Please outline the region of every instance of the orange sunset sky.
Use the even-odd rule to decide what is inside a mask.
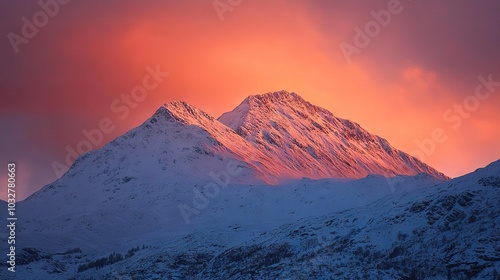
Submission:
[[[3,166],[12,160],[18,163],[18,192],[22,199],[58,178],[51,165],[55,162],[65,163],[67,145],[74,148],[84,138],[81,130],[98,128],[101,119],[109,118],[116,127],[95,149],[140,124],[162,104],[174,100],[183,100],[217,117],[238,105],[246,96],[284,89],[295,92],[312,103],[328,109],[336,116],[355,121],[370,132],[386,138],[393,146],[414,155],[450,177],[463,175],[500,158],[500,32],[499,1],[266,1],[236,0],[170,1],[162,0],[128,1],[68,1],[42,0],[51,12],[44,23],[40,11],[47,13],[36,1],[1,1],[0,6],[0,110],[0,153]],[[111,108],[111,104],[142,83],[148,67],[157,68],[170,74],[122,119]],[[37,33],[27,39],[23,34],[24,17],[29,22],[38,21]],[[362,39],[359,30],[367,36],[363,45],[347,58],[340,45],[354,46]],[[440,142],[433,141],[433,149],[428,142],[437,128],[441,133]],[[23,37],[23,42],[13,41],[12,34]],[[376,24],[376,15],[386,21]],[[0,177],[6,183],[6,171]]]

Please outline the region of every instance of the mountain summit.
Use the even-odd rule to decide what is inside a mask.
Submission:
[[[216,119],[205,112],[181,101],[175,101],[163,105],[143,126],[152,127],[156,131],[164,131],[170,137],[175,137],[175,131],[165,131],[165,123],[175,123],[181,126],[187,126],[198,131],[190,138],[209,137],[210,141],[196,141],[199,145],[192,149],[205,151],[203,155],[224,155],[226,159],[230,158],[238,161],[247,168],[249,176],[267,183],[275,184],[285,180],[307,177],[312,179],[329,178],[361,178],[371,174],[378,174],[386,176],[403,175],[413,175],[424,172],[437,179],[448,179],[443,174],[415,158],[391,146],[385,139],[369,133],[354,122],[336,117],[329,111],[306,101],[296,93],[284,91],[248,96],[239,106]],[[197,166],[214,166],[201,159]],[[171,146],[165,145],[158,150],[171,150]]]
[[[280,91],[257,95],[249,96],[231,112],[224,113],[218,120],[229,127],[259,150],[269,155],[281,165],[286,166],[280,176],[287,178],[307,177],[316,179],[328,177],[359,178],[372,174],[378,174],[387,176],[400,175],[414,175],[418,173],[426,173],[438,179],[446,179],[446,176],[415,158],[391,146],[388,141],[380,137],[369,133],[354,122],[336,117],[326,109],[311,104],[295,93]]]

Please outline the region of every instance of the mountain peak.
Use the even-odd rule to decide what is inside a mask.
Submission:
[[[290,92],[283,90],[279,91],[255,95],[251,95],[242,101],[233,111],[222,114],[218,119],[221,122],[225,124],[237,132],[246,123],[252,122],[257,118],[264,117],[271,114],[280,113],[289,117],[292,116],[286,112],[291,111],[298,112],[301,116],[305,117],[317,114],[319,112],[327,112],[330,116],[334,116],[331,113],[324,109],[316,106],[310,103],[294,92]]]
[[[295,93],[282,90],[248,97],[232,111],[221,115],[218,120],[232,129],[246,140],[256,146],[258,150],[264,151],[268,154],[272,154],[273,158],[282,160],[289,169],[306,173],[308,177],[314,178],[337,177],[359,178],[371,174],[379,174],[388,176],[399,175],[413,175],[423,172],[430,174],[436,178],[443,179],[447,177],[415,158],[394,148],[384,138],[371,134],[355,122],[335,117],[330,111],[310,103]]]
[[[280,90],[282,91],[270,92],[264,94],[252,95],[246,98],[241,104],[247,104],[252,109],[262,110],[263,106],[265,108],[280,106],[289,107],[295,108],[301,110],[310,111],[310,114],[324,109],[321,108],[310,103],[303,98],[295,92],[289,92],[284,90]]]
[[[289,92],[285,90],[280,90],[282,91],[270,92],[263,94],[253,95],[249,96],[246,100],[260,104],[273,103],[277,103],[285,101],[293,101],[306,102],[304,99],[294,92]]]
[[[173,101],[162,105],[155,113],[152,117],[159,116],[164,116],[168,119],[172,119],[183,122],[189,124],[199,124],[201,120],[215,121],[215,119],[207,113],[183,101]]]

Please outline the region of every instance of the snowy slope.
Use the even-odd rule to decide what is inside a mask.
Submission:
[[[183,102],[176,101],[166,104],[160,108],[155,115],[166,115],[168,119],[174,120],[178,122],[198,127],[207,132],[211,137],[217,141],[215,144],[223,149],[228,151],[234,155],[234,157],[246,162],[247,166],[253,170],[253,174],[260,179],[270,183],[278,183],[283,177],[282,172],[287,168],[286,163],[279,161],[271,154],[264,150],[260,150],[251,143],[247,141],[230,128],[226,126],[206,113]]]
[[[79,158],[64,176],[33,195],[20,204],[19,215],[24,217],[21,230],[28,232],[22,235],[29,240],[29,235],[36,236],[37,246],[48,248],[57,248],[71,242],[95,240],[95,247],[105,246],[111,248],[121,243],[123,239],[160,229],[175,232],[179,230],[178,225],[185,225],[184,220],[178,209],[179,202],[189,204],[194,199],[193,187],[211,181],[210,172],[218,173],[227,171],[227,162],[235,162],[242,171],[229,179],[232,184],[243,183],[248,184],[259,183],[254,171],[208,132],[192,122],[216,121],[201,114],[190,114],[193,118],[180,120],[172,112],[171,106],[185,106],[181,103],[173,103],[161,108],[143,124],[111,142],[99,150],[91,152]],[[62,238],[49,238],[56,231]],[[212,125],[213,130],[228,128]],[[184,112],[179,109],[176,114]],[[38,238],[47,235],[46,239]]]
[[[220,191],[219,195],[210,200],[210,204],[198,215],[193,217],[189,225],[185,224],[177,207],[178,201],[189,204],[194,194],[188,181],[171,188],[162,188],[158,185],[146,186],[158,192],[153,194],[146,193],[138,194],[131,184],[117,184],[118,189],[115,193],[100,189],[75,189],[71,195],[86,197],[102,197],[102,201],[79,203],[77,199],[73,202],[74,207],[68,207],[57,202],[69,195],[60,195],[69,189],[61,190],[52,196],[45,196],[43,204],[39,205],[30,201],[21,202],[18,208],[31,210],[22,214],[22,237],[20,243],[25,247],[40,250],[39,256],[53,256],[53,260],[47,261],[40,259],[20,268],[19,275],[26,275],[23,279],[37,279],[26,269],[36,267],[31,271],[36,275],[46,275],[42,279],[68,279],[71,275],[85,276],[94,274],[93,270],[76,274],[77,266],[108,255],[113,252],[125,253],[129,249],[146,244],[149,248],[140,253],[145,256],[169,253],[183,254],[183,252],[200,250],[214,253],[236,246],[275,228],[281,224],[293,222],[299,219],[363,206],[393,193],[404,193],[415,189],[431,187],[440,182],[426,175],[414,177],[402,176],[394,179],[395,184],[389,184],[386,178],[379,176],[370,176],[361,180],[343,179],[328,179],[316,181],[307,179],[289,182],[283,186],[255,185],[230,185]],[[59,254],[69,251],[79,247],[83,252],[68,256]],[[59,267],[64,267],[64,271],[57,273],[52,272]],[[97,273],[105,273],[109,270],[103,269]],[[64,258],[71,258],[70,263]],[[27,252],[24,258],[29,259]]]
[[[413,157],[392,147],[385,139],[371,134],[355,123],[348,120],[338,118],[325,109],[311,104],[295,93],[281,91],[259,95],[250,96],[232,111],[224,114],[218,120],[230,127],[240,135],[255,145],[258,149],[274,155],[277,160],[287,166],[282,175],[291,178],[307,177],[316,179],[329,177],[344,178],[362,178],[369,174],[379,174],[388,176],[397,175],[413,175],[424,172],[429,174],[439,179],[448,179],[444,175]]]
[[[271,232],[266,233],[242,245],[234,247],[214,256],[197,276],[198,278],[241,279],[263,278],[270,279],[500,279],[500,166],[500,160],[473,173],[430,188],[388,196],[364,207],[303,220],[282,226]]]
[[[280,187],[262,186],[229,186],[211,201],[211,205],[192,222],[193,227],[185,225],[183,233],[173,233],[167,228],[136,233],[112,247],[101,246],[101,242],[114,242],[114,235],[101,236],[97,239],[74,241],[58,247],[56,253],[47,249],[36,247],[23,254],[29,265],[19,267],[18,275],[25,279],[156,279],[368,279],[445,279],[449,274],[452,279],[495,279],[495,271],[500,271],[500,238],[498,227],[500,220],[500,160],[468,175],[445,182],[439,182],[426,175],[410,177],[398,177],[389,181],[381,176],[371,176],[358,180],[344,179],[315,181],[306,179],[290,182]],[[78,272],[78,267],[116,252],[126,253],[128,249],[141,247],[133,256],[101,268]],[[130,223],[137,222],[130,214],[149,202],[141,200],[129,204],[125,215],[113,217],[112,224],[122,219]],[[62,254],[76,247],[82,248],[81,252]],[[89,250],[88,243],[100,246],[99,250]],[[51,237],[58,240],[58,231],[54,230]],[[154,216],[156,208],[146,213]],[[25,244],[37,243],[27,239]],[[85,239],[85,234],[74,233]],[[48,218],[43,222],[50,223]]]

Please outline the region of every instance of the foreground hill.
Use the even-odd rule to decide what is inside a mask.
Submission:
[[[56,231],[31,236],[30,240],[23,239],[23,245],[33,245],[22,249],[19,259],[18,275],[25,279],[342,279],[475,279],[497,279],[500,268],[500,237],[498,229],[500,222],[500,160],[467,175],[444,182],[437,181],[428,175],[402,176],[389,179],[379,176],[372,176],[357,180],[298,180],[279,187],[264,186],[229,186],[211,201],[211,205],[190,224],[175,232],[166,227],[154,230],[148,228],[149,216],[162,217],[155,209],[147,208],[143,232],[131,232],[128,237],[111,247],[105,245],[116,243],[114,232],[102,232],[92,240],[87,239],[88,232],[84,229],[103,217],[102,212],[96,210],[86,224],[82,224],[75,213],[66,223],[84,231],[79,233],[75,231],[70,243]],[[137,223],[134,212],[124,208],[122,213],[115,213],[115,220],[105,220],[112,225],[120,219],[129,224]],[[59,239],[59,244],[46,248],[49,237]]]

